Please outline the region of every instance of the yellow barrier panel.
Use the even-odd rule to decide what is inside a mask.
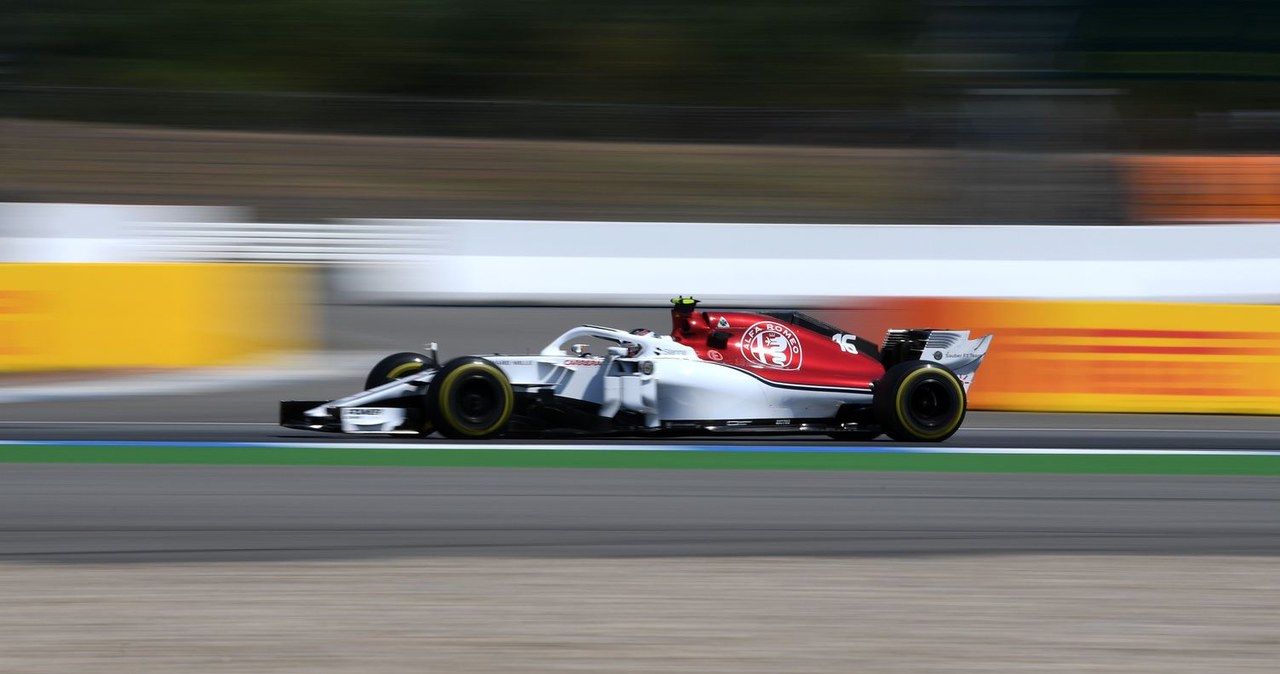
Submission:
[[[969,329],[977,335],[994,333],[994,341],[969,393],[971,408],[992,410],[1089,412],[1280,413],[1280,306],[990,300],[904,299],[872,304],[839,318],[868,335],[888,327],[919,327]]]
[[[237,264],[0,264],[0,372],[121,368],[175,368],[230,363],[276,351],[308,348],[312,324],[311,270],[296,266]]]

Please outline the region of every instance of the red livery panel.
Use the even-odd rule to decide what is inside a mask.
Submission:
[[[866,390],[886,373],[876,354],[866,352],[853,335],[796,312],[756,313],[734,312],[698,312],[693,304],[675,306],[672,311],[672,336],[676,341],[694,348],[700,358],[746,371],[770,383],[787,386],[838,388]]]

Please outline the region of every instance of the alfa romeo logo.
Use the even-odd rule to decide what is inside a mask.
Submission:
[[[763,321],[754,324],[744,332],[740,345],[741,353],[747,361],[768,368],[787,370],[796,370],[800,368],[803,354],[799,339],[791,329],[779,323],[768,321]]]

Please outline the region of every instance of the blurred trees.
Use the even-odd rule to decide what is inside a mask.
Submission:
[[[21,83],[182,89],[302,91],[395,94],[447,97],[662,103],[862,105],[897,96],[903,74],[903,54],[915,31],[917,4],[912,0],[806,0],[790,3],[749,0],[610,0],[604,3],[563,0],[116,0],[26,0],[12,15],[10,50]]]
[[[1261,131],[1280,138],[1280,1],[1266,0],[604,0],[7,0],[0,22],[0,81],[9,115],[212,126],[368,130],[377,132],[862,143],[917,144],[1051,138],[1092,146],[1189,144],[1253,148]]]

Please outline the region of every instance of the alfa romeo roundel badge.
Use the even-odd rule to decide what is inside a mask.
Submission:
[[[801,344],[798,337],[788,326],[772,321],[762,321],[752,325],[743,334],[740,347],[743,357],[750,363],[768,368],[786,370],[800,370],[803,355]]]

